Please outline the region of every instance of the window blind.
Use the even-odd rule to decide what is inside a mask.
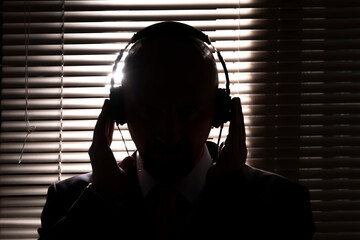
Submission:
[[[360,86],[357,80],[360,75],[360,2],[353,0],[281,0],[271,1],[261,0],[183,1],[157,1],[133,0],[128,2],[122,1],[3,1],[2,26],[1,130],[0,142],[0,239],[36,239],[47,188],[52,183],[91,170],[87,151],[91,143],[93,130],[104,99],[108,98],[110,81],[109,74],[118,51],[126,45],[134,32],[159,21],[170,20],[184,22],[200,29],[210,36],[213,43],[222,53],[229,71],[232,96],[240,96],[243,105],[249,153],[247,164],[278,173],[309,187],[317,231],[314,239],[332,239],[351,240],[360,238],[360,107]],[[119,133],[115,132],[112,148],[118,161],[127,155]],[[129,150],[136,150],[125,125],[122,129]],[[209,137],[210,141],[216,141],[219,129],[213,129]],[[220,85],[224,84],[223,70],[218,62]],[[225,140],[227,127],[222,135]]]

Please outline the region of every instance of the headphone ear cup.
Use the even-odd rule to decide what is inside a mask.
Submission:
[[[110,106],[113,118],[118,126],[118,124],[122,125],[126,123],[124,104],[124,96],[123,89],[120,85],[119,87],[111,88],[110,93]]]
[[[228,92],[224,89],[219,88],[217,91],[216,99],[215,100],[214,119],[213,126],[217,128],[218,127],[222,124],[225,123],[230,120],[231,106],[231,98]]]

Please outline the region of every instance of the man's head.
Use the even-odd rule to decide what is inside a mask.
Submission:
[[[125,66],[123,70],[124,78],[122,84],[124,92],[124,105],[126,119],[131,136],[143,160],[145,169],[156,179],[160,181],[173,182],[187,175],[203,152],[203,147],[212,126],[214,115],[214,106],[218,83],[216,64],[210,49],[200,40],[189,37],[160,36],[141,39],[131,48],[125,62]]]

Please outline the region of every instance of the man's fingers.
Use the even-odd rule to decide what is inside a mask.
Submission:
[[[240,98],[236,97],[232,99],[232,113],[230,121],[229,132],[225,142],[226,147],[231,147],[232,151],[238,152],[240,158],[241,157],[245,162],[247,154],[246,139],[246,135],[244,122],[244,118],[242,110]]]
[[[226,141],[226,145],[231,144],[237,145],[242,141],[245,139],[244,120],[242,111],[241,106],[240,98],[236,97],[234,98],[233,98],[231,103],[232,113],[230,118],[230,122],[229,131]]]
[[[100,113],[96,124],[95,129],[96,130],[99,132],[102,130],[103,133],[105,129],[106,117],[106,113],[108,105],[109,104],[107,100],[105,100]]]
[[[102,110],[98,118],[94,131],[94,135],[93,142],[96,143],[106,143],[109,145],[111,144],[113,132],[114,130],[114,120],[111,118],[110,103],[108,99],[106,99],[103,106]]]
[[[106,199],[117,199],[121,197],[122,192],[123,192],[127,182],[126,177],[125,169],[130,167],[130,160],[125,161],[123,168],[119,168],[114,155],[110,147],[112,140],[114,125],[114,121],[111,115],[110,103],[109,100],[105,100],[102,110],[99,116],[94,130],[93,141],[88,151],[90,158],[93,171],[92,182],[95,189]]]
[[[114,156],[110,148],[110,146],[112,139],[113,131],[113,127],[114,123],[111,117],[111,113],[109,107],[109,100],[105,100],[102,110],[98,118],[94,131],[93,140],[92,144],[89,149],[89,153],[92,165],[93,165],[93,171],[94,171],[116,165],[116,161]]]

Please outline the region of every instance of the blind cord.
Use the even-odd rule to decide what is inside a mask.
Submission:
[[[26,143],[30,134],[36,129],[36,126],[31,124],[29,120],[28,107],[28,86],[29,88],[28,77],[29,74],[28,69],[28,52],[30,35],[30,31],[31,13],[29,3],[26,2],[28,1],[24,1],[24,32],[25,38],[24,36],[25,42],[25,73],[24,77],[25,83],[25,119],[26,135],[24,139],[18,163],[20,164],[22,163],[23,155],[25,148]]]
[[[64,23],[65,19],[64,15],[65,9],[65,0],[63,0],[62,3],[62,19],[61,32],[62,30],[61,39],[61,75],[60,80],[61,78],[60,87],[60,120],[59,141],[59,146],[58,165],[58,181],[61,181],[62,177],[62,161],[63,141],[63,104],[64,76]]]

